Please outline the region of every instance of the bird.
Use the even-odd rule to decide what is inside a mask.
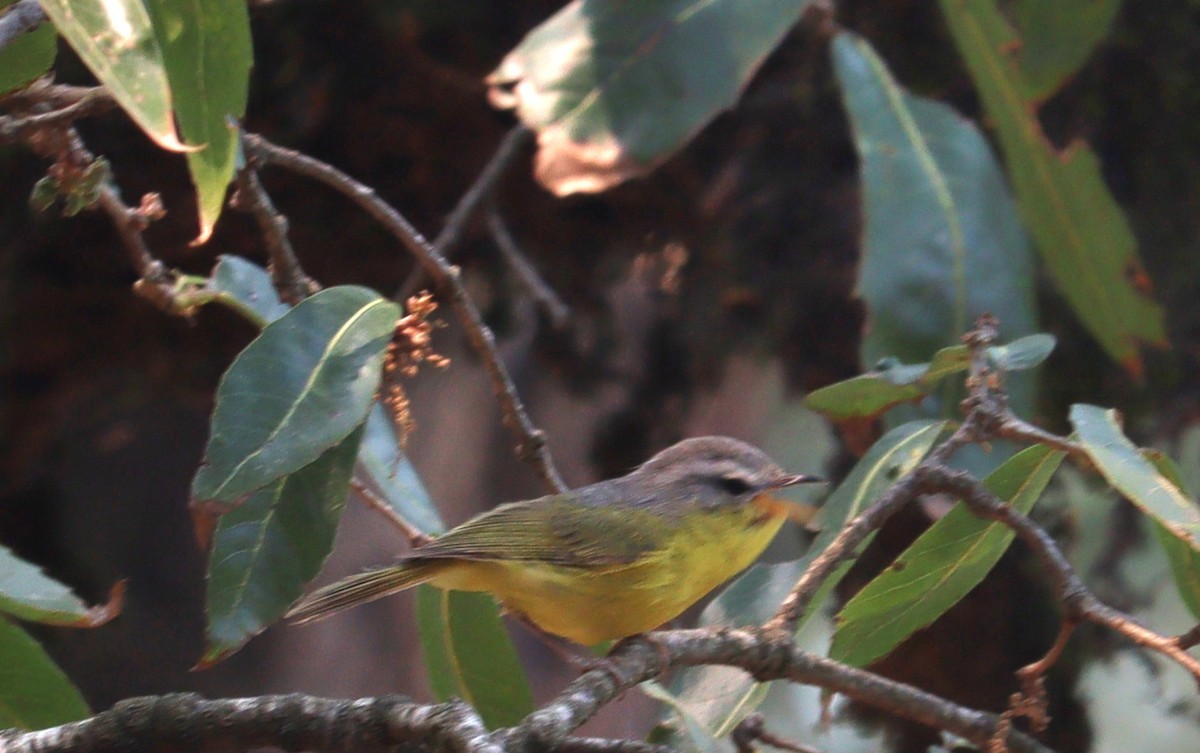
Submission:
[[[728,436],[689,437],[659,452],[629,474],[564,492],[498,506],[403,554],[395,563],[356,574],[320,589],[300,601],[284,616],[302,624],[425,583],[446,590],[489,592],[510,613],[542,632],[588,646],[644,633],[669,622],[716,587],[756,561],[788,518],[807,524],[817,508],[783,499],[772,494],[785,487],[822,480],[812,476],[787,473],[760,449]]]

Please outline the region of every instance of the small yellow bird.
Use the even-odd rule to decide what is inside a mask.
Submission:
[[[293,607],[287,616],[304,623],[424,583],[449,590],[490,592],[507,610],[544,631],[587,646],[652,630],[677,616],[718,585],[750,565],[770,543],[786,518],[808,523],[816,509],[772,496],[773,490],[821,479],[786,473],[761,450],[728,436],[686,439],[666,449],[629,474],[559,494],[501,505],[472,519],[401,557],[396,564],[363,572],[316,591]]]

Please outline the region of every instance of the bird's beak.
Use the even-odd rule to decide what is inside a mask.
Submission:
[[[773,485],[777,488],[781,488],[798,484],[811,483],[824,483],[824,479],[818,477],[801,474],[790,474],[783,477]]]
[[[777,509],[789,519],[808,528],[820,508],[811,505],[772,495],[772,500],[777,505]],[[818,477],[800,474],[791,474],[782,477],[772,485],[777,489],[805,483],[821,483],[825,481]]]

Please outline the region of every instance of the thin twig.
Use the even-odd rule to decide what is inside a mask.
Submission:
[[[80,118],[108,111],[115,106],[115,102],[106,90],[98,88],[85,89],[82,97],[74,101],[52,110],[21,116],[6,115],[0,117],[0,141],[13,141],[27,137],[38,129],[65,124]]]
[[[4,49],[17,38],[31,31],[49,19],[37,0],[19,0],[0,15],[0,49]]]
[[[373,190],[330,165],[292,150],[274,145],[257,134],[244,134],[246,151],[264,163],[281,167],[322,182],[349,197],[400,241],[416,258],[440,290],[448,297],[451,306],[464,326],[470,343],[479,355],[495,386],[505,423],[518,437],[517,456],[533,463],[547,483],[556,491],[566,490],[546,444],[544,433],[534,426],[516,392],[515,386],[495,346],[495,338],[466,292],[458,273],[395,208],[377,196]]]
[[[1200,623],[1186,632],[1178,636],[1173,640],[1183,649],[1188,649],[1200,644]]]
[[[488,227],[495,242],[502,255],[530,296],[546,315],[551,327],[557,331],[561,331],[568,325],[570,310],[557,294],[541,277],[530,261],[524,256],[495,205],[488,207],[487,215]]]
[[[805,745],[782,739],[770,733],[765,727],[765,718],[761,712],[756,712],[751,714],[735,727],[730,737],[738,753],[755,753],[755,742],[760,741],[768,746],[794,753],[821,753],[818,749]]]
[[[142,235],[149,222],[161,214],[162,209],[156,195],[148,194],[137,208],[132,208],[124,203],[115,184],[108,179],[99,187],[97,205],[110,216],[128,254],[131,263],[139,278],[133,288],[136,293],[167,313],[177,314],[175,275],[151,253]],[[75,128],[69,127],[62,131],[66,140],[66,157],[77,167],[88,165],[96,160],[87,149]]]
[[[401,532],[414,547],[429,543],[433,538],[413,526],[396,512],[394,508],[381,498],[364,482],[356,475],[351,481],[350,486],[370,508],[380,514]]]
[[[230,205],[252,213],[259,226],[270,258],[269,267],[273,284],[284,302],[294,305],[320,290],[321,285],[305,273],[295,253],[288,237],[289,225],[287,218],[277,210],[261,183],[255,165],[249,163],[238,172],[237,181],[238,188]]]
[[[490,196],[497,183],[520,150],[531,139],[532,131],[523,124],[519,123],[510,129],[476,179],[448,216],[443,227],[434,240],[432,246],[442,257],[449,257],[451,252],[459,243],[466,227],[485,199]],[[422,278],[428,271],[417,267],[398,289],[395,300],[405,300],[423,286]]]

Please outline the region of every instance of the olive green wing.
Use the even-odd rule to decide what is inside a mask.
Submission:
[[[663,545],[667,534],[666,524],[645,510],[625,506],[580,504],[570,495],[555,496],[503,505],[468,521],[433,541],[414,550],[406,559],[451,558],[491,560],[537,561],[566,566],[588,567],[628,564]]]

